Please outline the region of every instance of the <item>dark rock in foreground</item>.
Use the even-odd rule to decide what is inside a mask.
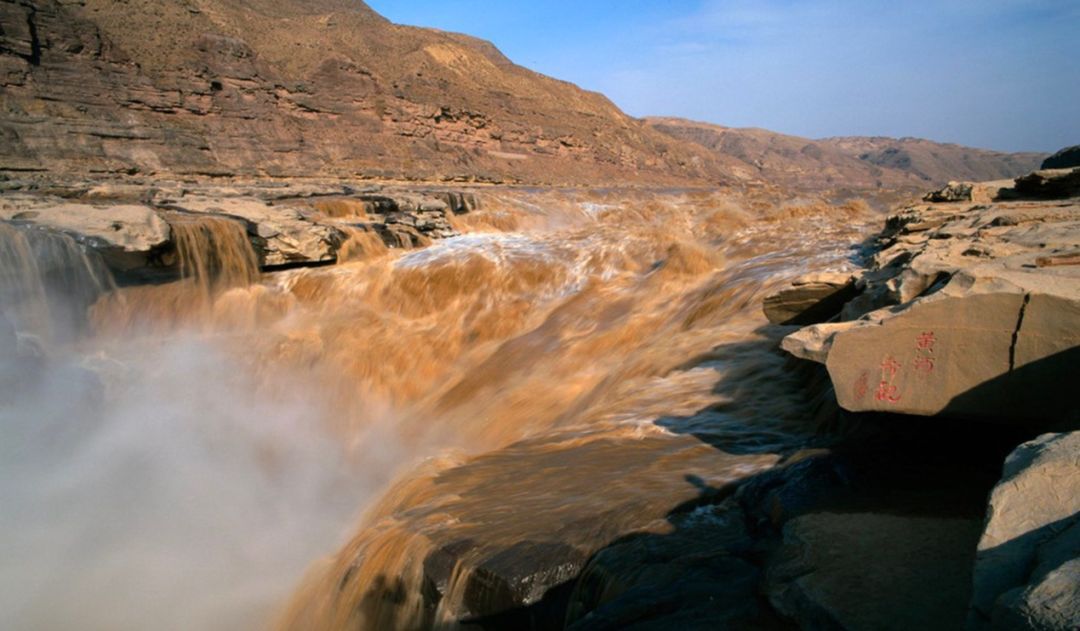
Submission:
[[[1074,145],[1060,150],[1051,156],[1044,160],[1041,166],[1042,169],[1054,169],[1076,167],[1080,166],[1080,145]]]
[[[1080,626],[1080,431],[1066,434],[1048,434],[1018,447],[1006,460],[1001,481],[991,495],[984,532],[980,541],[975,566],[971,613],[968,623],[970,629],[1003,629],[1072,630]]]
[[[965,601],[971,573],[972,551],[967,547],[980,528],[977,520],[862,513],[816,513],[793,519],[784,527],[783,541],[769,575],[769,598],[779,612],[799,621],[802,628],[877,631],[960,627],[965,615]]]

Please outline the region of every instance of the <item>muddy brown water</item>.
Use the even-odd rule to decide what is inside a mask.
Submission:
[[[240,226],[223,218],[172,219],[184,278],[176,283],[118,289],[95,279],[93,306],[40,291],[45,258],[27,245],[26,227],[0,226],[5,318],[18,330],[18,343],[2,363],[3,499],[0,608],[18,629],[79,625],[94,628],[451,628],[520,599],[541,599],[543,585],[514,595],[476,574],[518,554],[567,568],[555,581],[572,580],[574,563],[629,532],[664,532],[670,510],[771,466],[814,433],[809,402],[775,346],[784,329],[767,326],[759,308],[763,295],[800,271],[851,268],[852,248],[878,219],[863,207],[751,203],[732,194],[490,193],[482,211],[455,218],[463,235],[409,251],[389,250],[370,233],[357,232],[336,266],[259,275]],[[42,313],[67,309],[85,320],[67,337],[45,332]],[[79,269],[98,270],[93,254],[71,243]]]

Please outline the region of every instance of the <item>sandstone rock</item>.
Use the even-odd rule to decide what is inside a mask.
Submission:
[[[1060,150],[1045,160],[1040,167],[1043,169],[1056,169],[1076,167],[1080,167],[1080,145],[1074,145]]]
[[[41,199],[29,197],[0,198],[0,218],[43,226],[84,239],[99,249],[114,249],[126,252],[147,252],[166,243],[170,237],[169,225],[149,206],[129,204],[115,205],[96,205],[71,203],[57,199]]]
[[[822,324],[793,334],[783,347],[807,359],[824,359],[840,405],[850,411],[883,411],[928,415],[943,413],[1009,420],[1079,422],[1078,409],[1064,385],[1075,364],[1080,337],[1080,279],[1071,279],[1063,286],[1015,285],[1002,279],[970,277],[958,274],[942,291],[900,308],[875,312],[859,321],[826,328]]]
[[[54,198],[40,198],[28,196],[0,197],[0,219],[38,226],[67,234],[100,252],[110,268],[117,271],[125,271],[146,266],[153,253],[168,243],[172,233],[168,225],[151,207],[134,204],[118,204],[106,205],[73,203]]]
[[[448,238],[458,234],[447,218],[451,208],[449,204],[436,196],[421,194],[391,192],[377,195],[363,195],[357,197],[365,204],[368,215],[380,215],[387,226],[396,224],[409,227],[424,237],[439,238]],[[467,203],[462,199],[454,199],[451,194],[447,194],[455,203],[462,204]],[[388,245],[394,246],[394,242],[388,241]]]
[[[840,309],[839,324],[817,324],[786,337],[782,347],[799,357],[826,363],[841,407],[853,411],[885,411],[929,415],[941,413],[1037,423],[1080,423],[1080,414],[1064,385],[1080,350],[1080,266],[1072,261],[1080,259],[1080,202],[1072,199],[1057,202],[1007,199],[988,204],[956,203],[907,206],[888,218],[869,268],[855,280],[862,293]]]
[[[1006,460],[1001,481],[992,492],[984,530],[978,546],[968,627],[972,629],[986,628],[1075,629],[1080,623],[1080,581],[1075,580],[1080,570],[1080,431],[1064,434],[1048,434],[1018,447]]]
[[[454,214],[465,214],[473,211],[479,208],[479,201],[476,195],[471,193],[452,191],[439,191],[430,193],[431,196],[443,201]]]
[[[825,323],[802,329],[784,338],[781,343],[781,348],[798,358],[825,364],[835,333],[847,330],[851,327],[846,323]]]
[[[786,325],[803,325],[827,321],[839,313],[842,307],[858,293],[851,275],[847,273],[828,273],[802,277],[792,282],[790,286],[766,297],[763,304],[763,311],[771,323]]]
[[[1015,190],[1017,195],[1028,198],[1054,199],[1080,195],[1080,167],[1070,169],[1052,169],[1042,170],[1016,179]]]
[[[783,543],[768,567],[767,590],[769,600],[778,611],[795,621],[802,629],[828,629],[860,631],[960,628],[965,615],[964,604],[970,580],[971,555],[969,543],[978,533],[978,520],[895,516],[869,513],[813,513],[793,519],[784,526]]]
[[[327,262],[336,260],[336,251],[346,239],[345,233],[332,225],[317,223],[308,218],[300,208],[287,205],[274,205],[252,197],[208,197],[193,195],[178,199],[171,207],[181,211],[230,215],[246,220],[249,224],[249,232],[257,237],[260,264],[266,266],[302,263]]]
[[[947,185],[940,189],[927,194],[923,197],[924,201],[931,202],[949,202],[972,201],[972,184],[964,182],[955,182],[951,181]]]
[[[922,197],[924,201],[934,203],[969,202],[978,203],[987,203],[1012,196],[1014,180],[995,180],[984,182],[950,182],[943,188],[929,193]]]

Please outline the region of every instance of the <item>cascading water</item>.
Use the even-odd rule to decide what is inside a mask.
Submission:
[[[843,265],[861,222],[827,209],[756,219],[734,199],[713,196],[497,193],[481,214],[456,219],[466,234],[413,251],[388,251],[366,233],[357,233],[335,267],[287,271],[258,278],[241,224],[188,226],[172,221],[186,278],[170,285],[124,288],[92,307],[93,329],[64,362],[42,367],[36,384],[0,412],[8,446],[1,485],[8,510],[0,520],[10,562],[0,573],[0,610],[18,611],[17,627],[82,625],[115,628],[252,628],[274,621],[283,628],[383,628],[450,627],[508,596],[485,582],[485,564],[508,548],[529,555],[587,554],[625,532],[660,528],[667,510],[699,494],[687,475],[716,487],[767,466],[808,431],[807,405],[774,350],[776,331],[761,328],[760,297],[781,278],[809,266]],[[56,397],[58,373],[81,374],[80,389]],[[68,439],[50,444],[41,438],[54,430]],[[347,538],[338,554],[308,566]],[[367,507],[358,529],[354,511]]]
[[[248,239],[244,226],[239,221],[217,216],[175,213],[168,217],[176,248],[181,276],[194,282],[208,292],[236,286],[250,285],[257,280],[259,272],[257,257]]]
[[[61,233],[0,222],[0,318],[6,318],[10,327],[22,333],[35,336],[47,343],[59,343],[69,340],[84,327],[86,308],[114,287],[111,275],[99,257],[86,249],[69,236]]]

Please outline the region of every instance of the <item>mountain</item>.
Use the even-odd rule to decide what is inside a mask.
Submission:
[[[137,173],[152,176],[329,177],[471,181],[542,184],[720,184],[763,179],[798,188],[919,186],[951,179],[996,179],[1029,171],[1038,161],[1029,154],[1001,154],[915,140],[859,139],[808,140],[760,130],[739,130],[672,119],[635,120],[603,96],[515,65],[489,43],[465,35],[393,24],[357,0],[2,0],[0,10],[0,171],[93,174]]]
[[[600,181],[698,182],[727,180],[721,162],[699,147],[673,139],[624,114],[605,97],[514,65],[489,43],[463,35],[392,24],[358,0],[6,0],[0,4],[0,138],[0,169],[196,175],[304,176],[324,175],[582,184]]]
[[[848,137],[814,140],[753,128],[733,128],[675,118],[645,118],[648,125],[675,138],[695,143],[713,152],[720,158],[733,158],[741,162],[734,172],[744,179],[760,179],[792,187],[825,189],[841,186],[857,188],[878,187],[896,188],[915,187],[920,189],[954,180],[984,181],[1016,177],[1036,170],[1047,154],[1031,153],[1004,153],[910,138],[896,139],[880,137]]]

